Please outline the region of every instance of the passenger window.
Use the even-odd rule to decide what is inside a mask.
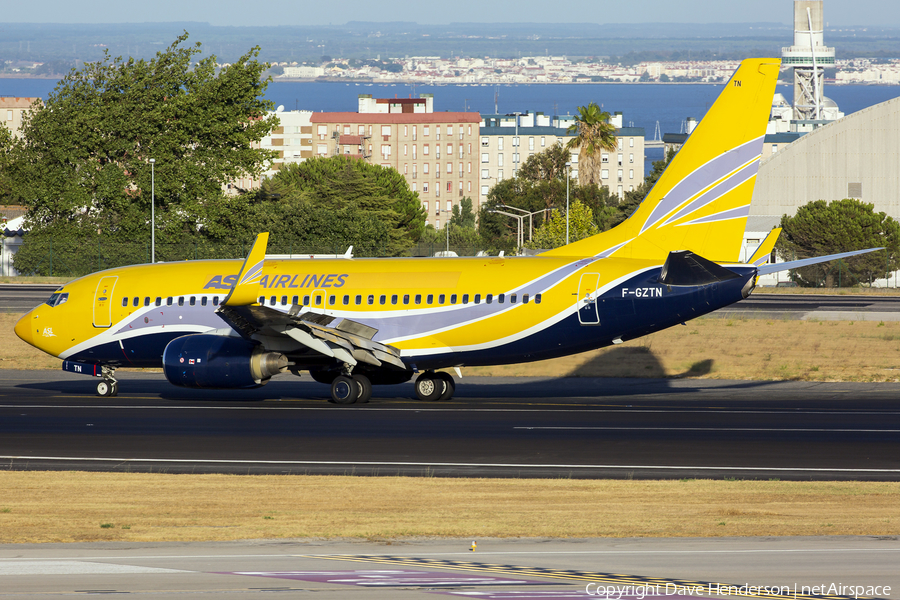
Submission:
[[[421,294],[417,294],[415,297],[415,304],[421,304],[422,297]]]
[[[299,304],[299,296],[295,295],[293,296],[292,297],[292,305],[296,305]]]
[[[257,303],[264,306],[265,304],[265,298],[264,296],[260,296]]]
[[[536,304],[540,304],[542,299],[542,295],[539,293],[537,294],[536,294],[534,299]]]
[[[433,304],[433,296],[432,294],[428,294],[426,298],[426,303],[429,305]]]
[[[467,294],[463,294],[462,297],[462,304],[468,304],[469,299],[469,295]]]
[[[374,303],[375,296],[373,294],[369,294],[371,295],[368,295],[367,300],[368,305],[373,305]]]
[[[355,304],[357,305],[361,305],[362,303],[362,295],[356,295],[355,300]]]
[[[503,304],[505,300],[505,294],[498,294],[497,299],[499,304]]]
[[[403,303],[404,305],[408,305],[410,301],[410,296],[409,294],[405,294],[403,297]]]
[[[474,297],[474,303],[476,304],[480,304],[481,300],[481,295],[479,294],[475,294]]]
[[[155,305],[158,307],[162,305],[162,298],[160,297],[156,297],[155,301]]]
[[[214,296],[212,300],[212,304],[215,306],[216,306],[220,303],[219,302],[218,296]]]
[[[308,306],[310,303],[310,296],[307,295],[303,297],[303,305]]]
[[[127,297],[123,297],[122,304],[123,307],[127,307],[128,305],[128,299]]]
[[[348,295],[344,295],[343,298],[343,304],[345,305],[349,305],[350,303],[350,296]]]
[[[444,294],[440,294],[438,297],[438,304],[444,304],[445,300],[445,296]]]
[[[314,303],[317,307],[318,306],[322,304],[322,296],[320,295],[316,295],[314,298]]]
[[[281,302],[282,306],[286,306],[288,302],[288,297],[285,295],[283,295],[281,299]]]
[[[385,305],[386,303],[386,295],[380,295],[379,301],[381,305]]]
[[[515,294],[511,294],[510,297],[510,303],[512,304],[516,303],[517,299],[517,295]]]
[[[396,294],[391,296],[391,304],[396,305],[398,301],[398,294],[397,296]]]
[[[150,299],[149,297],[145,297],[144,299],[143,306],[148,307],[150,304]]]
[[[208,301],[206,296],[202,296],[204,297],[201,297],[201,305],[203,306],[207,306],[207,301]]]
[[[529,301],[529,295],[527,294],[523,294],[523,296],[522,300],[523,304],[527,304]]]
[[[173,297],[167,297],[167,298],[166,302],[167,306],[172,306],[173,302]]]
[[[190,306],[195,306],[196,304],[196,297],[192,296],[191,295],[189,302]]]
[[[140,304],[140,298],[138,297],[134,297],[133,300],[133,305],[134,307],[138,307]]]
[[[329,298],[329,305],[333,305],[332,306],[336,304],[336,295],[331,295]]]
[[[487,304],[491,304],[493,301],[493,295],[491,294],[487,294],[485,299]]]
[[[452,294],[450,297],[450,304],[456,304],[457,302],[457,294]]]
[[[178,298],[178,305],[180,306],[184,306],[184,298],[183,296]]]

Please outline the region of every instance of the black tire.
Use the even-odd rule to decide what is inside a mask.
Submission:
[[[104,380],[97,383],[97,394],[102,397],[108,397],[112,395],[112,384]]]
[[[444,391],[438,399],[440,401],[445,401],[451,399],[455,392],[455,382],[453,378],[450,374],[443,372],[438,372],[434,376],[444,382],[445,386]]]
[[[109,395],[112,397],[114,397],[118,395],[118,383],[116,382],[112,382],[111,387],[111,391]]]
[[[422,401],[437,401],[445,391],[446,386],[446,382],[441,379],[436,378],[434,373],[426,373],[420,374],[415,383],[415,390],[417,398]]]
[[[342,405],[347,405],[355,403],[359,397],[360,387],[358,383],[351,378],[342,375],[335,378],[331,385],[331,398],[334,403]]]
[[[368,403],[373,391],[371,382],[367,376],[362,374],[354,374],[353,378],[357,383],[360,389],[356,403]]]

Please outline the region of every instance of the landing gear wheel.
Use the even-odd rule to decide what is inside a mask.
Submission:
[[[359,388],[359,392],[356,403],[368,403],[372,393],[372,386],[371,382],[367,376],[359,374],[352,377],[356,382]]]
[[[115,384],[102,380],[97,385],[97,393],[99,396],[106,397],[113,396],[114,386]]]
[[[441,379],[436,378],[434,372],[425,372],[416,379],[415,386],[415,391],[418,399],[424,401],[437,401],[442,395],[447,387],[445,382]]]
[[[111,391],[110,396],[114,397],[118,395],[118,383],[116,382],[112,382],[111,385]]]
[[[331,386],[331,397],[333,402],[337,404],[346,405],[355,403],[360,394],[360,385],[350,377],[342,375],[335,378]]]
[[[444,390],[438,400],[443,401],[449,400],[455,392],[455,381],[450,374],[443,372],[439,372],[435,374],[435,379],[438,380],[443,381],[445,385]]]

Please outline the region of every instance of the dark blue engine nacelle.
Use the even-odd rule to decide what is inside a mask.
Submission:
[[[163,366],[166,379],[172,384],[184,387],[224,389],[252,388],[262,386],[273,376],[289,365],[284,354],[265,351],[261,346],[241,338],[206,334],[193,334],[174,339],[166,347],[163,353]]]

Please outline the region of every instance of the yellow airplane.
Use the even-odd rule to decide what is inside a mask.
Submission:
[[[414,391],[421,400],[450,399],[456,387],[452,376],[437,369],[526,362],[568,355],[627,341],[692,319],[748,297],[758,275],[865,252],[861,251],[764,266],[779,234],[775,229],[747,263],[737,262],[780,63],[777,59],[744,60],[715,103],[634,214],[617,228],[533,257],[266,260],[267,233],[260,234],[246,260],[209,260],[121,267],[72,280],[19,320],[14,331],[26,342],[63,360],[63,370],[100,377],[97,390],[101,396],[115,396],[119,390],[114,374],[118,367],[160,367],[171,384],[196,388],[234,389],[261,386],[277,373],[308,371],[316,381],[331,385],[331,400],[342,405],[368,401],[373,385],[408,382],[418,372]]]

